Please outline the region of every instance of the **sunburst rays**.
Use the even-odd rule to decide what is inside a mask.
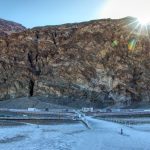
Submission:
[[[128,23],[125,23],[127,24],[123,26],[123,28],[127,28],[130,29],[130,33],[128,35],[128,40],[129,38],[128,45],[128,50],[133,51],[136,49],[137,44],[140,37],[145,37],[149,39],[150,42],[150,24],[146,23],[148,24],[144,24],[140,22],[139,21],[138,19],[134,19]]]
[[[130,37],[133,33],[134,34],[141,36],[141,35],[146,36],[150,39],[150,34],[149,36],[150,32],[149,34],[149,28],[150,24],[149,23],[145,24],[144,24],[138,21],[140,20],[136,19],[135,20],[125,25],[124,24],[124,28],[131,28],[131,30],[128,36]]]

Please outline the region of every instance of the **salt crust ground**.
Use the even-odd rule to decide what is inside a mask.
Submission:
[[[118,124],[99,120],[87,117],[91,129],[87,129],[84,125],[80,124],[73,124],[51,125],[30,125],[30,124],[22,126],[4,127],[0,127],[0,150],[150,150],[150,125],[139,125],[131,127],[127,127],[123,125]],[[124,133],[123,135],[119,134],[122,127]]]

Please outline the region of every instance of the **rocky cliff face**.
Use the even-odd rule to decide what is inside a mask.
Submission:
[[[19,33],[12,34],[6,37],[0,38],[0,100],[18,97],[42,95],[51,95],[67,97],[71,100],[82,99],[95,103],[110,105],[116,104],[129,105],[133,102],[144,101],[150,101],[150,41],[148,36],[149,32],[144,29],[140,30],[140,26],[135,28],[136,24],[135,20],[132,18],[125,18],[118,20],[112,20],[110,19],[93,21],[76,24],[69,24],[58,26],[53,26],[39,27]]]
[[[20,24],[10,21],[4,20],[5,19],[0,19],[0,36],[4,36],[9,35],[12,33],[24,31],[26,28],[24,27]]]

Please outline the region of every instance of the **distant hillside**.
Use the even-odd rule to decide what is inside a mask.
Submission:
[[[10,21],[4,20],[5,19],[0,19],[0,36],[3,36],[11,34],[11,33],[24,31],[26,28],[20,24]]]

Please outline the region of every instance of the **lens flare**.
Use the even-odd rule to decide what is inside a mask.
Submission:
[[[111,45],[113,46],[111,47],[115,47],[120,43],[116,40],[114,40]]]
[[[135,50],[136,44],[137,43],[136,39],[131,39],[128,43],[128,49],[131,50]]]

